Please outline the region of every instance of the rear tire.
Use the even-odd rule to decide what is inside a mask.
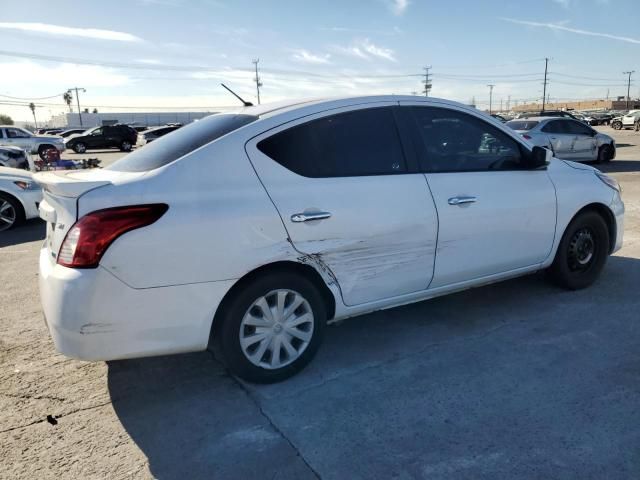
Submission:
[[[6,194],[0,193],[0,232],[8,230],[24,222],[25,216],[22,206],[16,198]]]
[[[326,308],[320,292],[310,280],[296,273],[280,272],[264,275],[254,279],[235,294],[226,305],[218,321],[222,322],[214,338],[225,363],[232,373],[250,382],[261,383],[273,383],[287,379],[301,370],[312,360],[321,343],[327,318]],[[253,336],[261,337],[262,340],[252,340]]]
[[[587,211],[575,217],[566,229],[559,246],[553,263],[548,270],[551,280],[558,285],[571,290],[575,290],[585,288],[593,284],[600,274],[607,260],[609,253],[609,234],[607,226],[602,216],[593,211]]]
[[[38,149],[38,153],[39,157],[43,160],[45,160],[45,152],[50,149],[55,148],[53,145],[40,145]]]
[[[120,146],[120,150],[126,152],[128,152],[132,150],[132,145],[131,143],[127,141],[123,141]]]

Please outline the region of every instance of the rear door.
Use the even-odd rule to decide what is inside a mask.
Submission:
[[[356,305],[425,290],[432,278],[437,230],[437,215],[424,176],[416,171],[415,158],[405,155],[394,116],[394,103],[383,102],[370,105],[339,109],[310,116],[281,126],[249,141],[246,146],[247,152],[260,178],[279,212],[294,247],[300,252],[302,261],[314,262],[321,268],[328,268],[336,278],[346,305]]]
[[[548,135],[549,142],[551,143],[555,157],[570,160],[576,158],[574,150],[575,134],[568,129],[567,120],[563,119],[549,121],[541,129],[541,131]]]
[[[403,102],[403,113],[414,118],[416,128],[415,143],[419,153],[420,165],[428,181],[438,212],[439,228],[434,276],[431,287],[436,288],[512,271],[538,264],[547,258],[551,250],[555,232],[556,212],[555,190],[546,170],[523,170],[522,159],[525,147],[509,135],[480,117],[452,107],[422,106],[418,103]]]
[[[597,141],[595,137],[595,131],[586,125],[574,120],[567,120],[567,129],[574,134],[573,151],[573,155],[575,159],[589,161],[597,159]]]

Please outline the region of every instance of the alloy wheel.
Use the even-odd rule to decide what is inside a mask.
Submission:
[[[309,302],[297,292],[286,289],[278,289],[270,292],[254,301],[245,314],[241,323],[239,335],[241,349],[246,358],[253,364],[262,368],[272,370],[284,367],[299,358],[306,349],[311,341],[314,331],[314,316]]]
[[[3,199],[0,199],[0,231],[8,230],[10,228],[15,224],[17,217],[17,213],[15,207],[9,202]]]

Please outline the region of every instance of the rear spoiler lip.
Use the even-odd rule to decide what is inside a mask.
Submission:
[[[90,191],[100,187],[113,184],[111,181],[104,180],[92,181],[78,180],[67,177],[63,172],[40,172],[33,175],[33,180],[41,186],[45,191],[54,195],[70,198],[76,198]]]

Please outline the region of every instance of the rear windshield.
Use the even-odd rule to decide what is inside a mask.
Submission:
[[[534,121],[515,120],[513,121],[508,121],[505,125],[513,129],[513,130],[526,131],[530,130],[536,126],[540,122]]]
[[[207,117],[176,130],[172,135],[163,136],[115,162],[105,169],[118,171],[135,172],[152,170],[165,165],[191,152],[196,149],[256,120],[256,116],[241,114],[215,114]]]

